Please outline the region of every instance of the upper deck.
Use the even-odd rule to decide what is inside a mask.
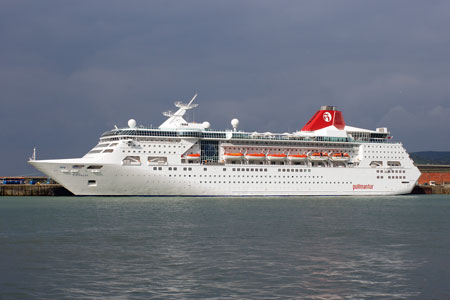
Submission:
[[[324,142],[365,143],[393,143],[386,133],[362,132],[351,132],[348,137],[318,136],[314,136],[298,135],[294,133],[290,134],[268,133],[253,133],[241,131],[221,130],[205,129],[201,131],[197,130],[178,129],[174,130],[164,130],[157,128],[139,126],[138,128],[129,128],[113,129],[102,134],[101,138],[120,137],[165,137],[188,138],[209,139],[231,141],[229,140],[280,141],[303,141],[307,142],[316,141]]]
[[[129,128],[116,128],[102,134],[101,139],[104,140],[121,138],[146,137],[189,138],[230,141],[240,141],[244,140],[251,141],[300,142],[327,142],[350,143],[391,143],[390,137],[387,128],[379,128],[375,131],[348,126],[346,126],[341,112],[330,106],[323,106],[300,131],[289,133],[275,133],[267,132],[263,133],[238,131],[239,120],[234,119],[230,122],[234,130],[216,130],[210,129],[210,122],[199,123],[187,122],[183,117],[187,110],[197,107],[199,105],[193,103],[197,95],[197,93],[187,105],[177,101],[175,105],[179,108],[175,113],[169,112],[162,113],[169,118],[158,127],[152,127],[136,126],[136,121],[132,119],[128,122]]]

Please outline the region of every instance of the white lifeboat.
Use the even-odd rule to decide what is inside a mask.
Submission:
[[[268,154],[267,157],[268,160],[271,161],[284,161],[286,159],[287,155],[285,154]]]
[[[288,160],[292,162],[302,162],[307,160],[307,155],[305,154],[292,154],[288,155]]]
[[[330,158],[332,161],[343,162],[349,161],[350,157],[348,153],[343,153],[339,152],[341,153],[333,153]]]
[[[245,154],[245,159],[248,161],[261,161],[265,160],[266,155],[263,153],[249,153]]]
[[[243,160],[241,159],[245,156],[241,153],[239,152],[235,153],[227,152],[225,153],[224,153],[223,157],[225,161],[236,161]]]
[[[196,161],[200,160],[200,155],[201,157],[200,153],[193,153],[186,155],[186,156],[189,161]]]
[[[309,157],[310,160],[313,161],[327,161],[329,158],[328,153],[324,152],[313,152]]]

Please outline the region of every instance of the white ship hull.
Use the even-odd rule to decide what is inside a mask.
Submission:
[[[331,107],[322,107],[302,130],[291,134],[255,133],[237,131],[238,120],[232,120],[233,130],[214,131],[209,129],[210,123],[188,123],[182,117],[187,110],[195,107],[192,99],[189,104],[175,103],[180,109],[174,113],[164,113],[170,118],[158,128],[136,127],[135,120],[129,120],[129,128],[116,128],[103,134],[98,144],[81,159],[36,160],[34,154],[29,163],[48,176],[54,179],[76,195],[197,196],[286,196],[309,195],[393,195],[410,193],[419,177],[420,173],[401,144],[391,142],[386,128],[380,128],[375,131],[346,126],[340,112]],[[324,153],[324,156],[312,156],[298,160],[273,153],[309,153]],[[345,153],[349,156],[339,163],[328,160],[329,153]],[[272,153],[261,157],[237,155],[235,153]],[[201,156],[192,158],[193,153]]]
[[[199,165],[190,165],[191,171],[183,171],[183,165],[178,166],[177,171],[168,171],[168,166],[161,166],[162,170],[153,171],[152,167],[148,166],[127,167],[122,165],[104,164],[101,172],[94,172],[83,170],[76,173],[70,172],[66,173],[59,170],[61,166],[71,167],[74,163],[65,163],[61,160],[53,161],[35,161],[30,163],[42,172],[50,176],[76,195],[109,195],[169,196],[286,196],[309,195],[388,195],[407,194],[411,192],[420,173],[417,169],[408,170],[406,179],[376,179],[377,174],[374,168],[310,168],[299,166],[283,166],[277,165],[259,166],[245,166],[246,168],[268,170],[257,173],[249,171],[231,171],[238,166],[207,166],[207,171],[204,171],[205,166]],[[95,180],[96,184],[88,187],[89,180]]]

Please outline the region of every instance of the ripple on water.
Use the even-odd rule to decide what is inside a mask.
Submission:
[[[450,237],[449,204],[439,197],[426,198],[430,205],[424,206],[423,199],[413,197],[333,198],[266,198],[262,199],[204,198],[48,198],[1,199],[0,208],[0,296],[7,298],[38,298],[121,299],[125,298],[172,299],[253,299],[268,298],[291,299],[409,299],[418,295],[448,296],[448,289],[431,275],[437,270],[448,276],[450,268],[440,268],[438,261],[445,266]]]

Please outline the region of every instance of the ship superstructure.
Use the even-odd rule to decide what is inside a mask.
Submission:
[[[402,144],[393,141],[387,128],[368,130],[346,125],[342,113],[333,106],[322,106],[302,129],[296,132],[279,134],[268,132],[263,133],[238,131],[239,120],[232,119],[233,130],[211,130],[209,122],[198,123],[188,122],[183,118],[186,111],[197,106],[195,96],[187,105],[176,101],[177,111],[163,113],[168,119],[157,128],[136,126],[136,120],[130,119],[127,128],[116,128],[104,133],[96,146],[81,158],[73,159],[42,160],[30,159],[29,163],[64,186],[76,195],[140,195],[151,196],[188,195],[192,196],[297,195],[390,195],[410,193],[420,175]]]

